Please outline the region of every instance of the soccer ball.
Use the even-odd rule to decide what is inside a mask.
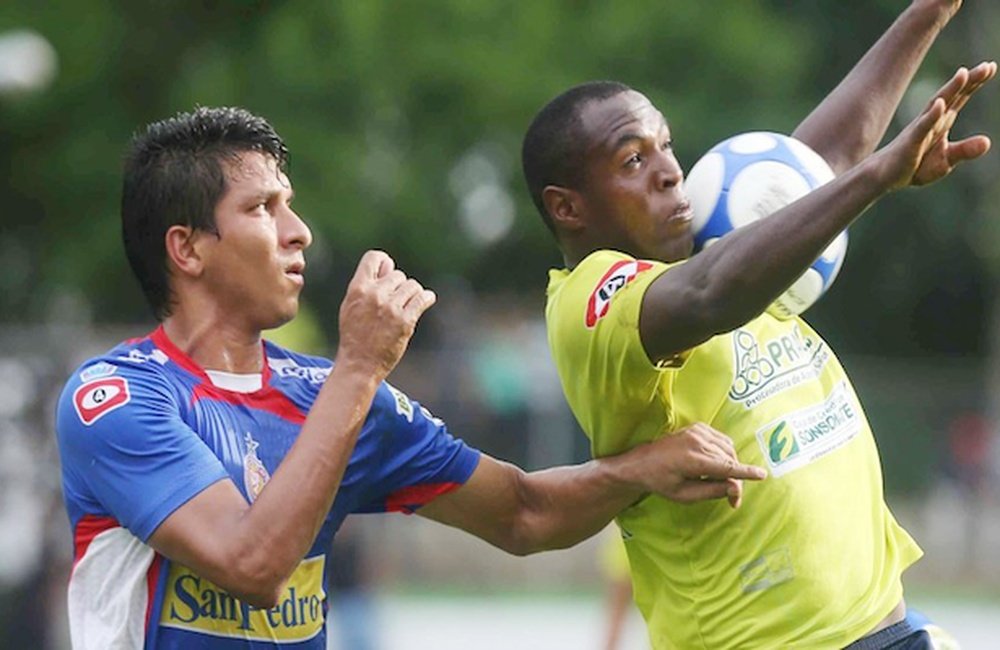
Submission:
[[[782,134],[767,132],[749,132],[734,136],[716,145],[692,167],[685,180],[685,188],[694,213],[693,228],[696,252],[708,247],[728,232],[767,216],[834,178],[834,173],[827,163],[804,143]],[[846,253],[848,235],[844,230],[813,264],[766,311],[779,319],[787,319],[802,313],[819,299],[831,285],[839,272]]]

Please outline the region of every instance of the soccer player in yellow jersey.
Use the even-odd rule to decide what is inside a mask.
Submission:
[[[567,90],[539,111],[524,138],[523,167],[532,197],[563,252],[567,268],[551,271],[546,312],[550,344],[568,401],[599,457],[628,449],[698,420],[731,434],[742,461],[770,467],[770,479],[746,487],[744,507],[735,511],[711,502],[683,506],[651,495],[618,516],[630,561],[635,595],[656,649],[803,648],[926,648],[931,642],[905,620],[901,574],[922,552],[885,506],[877,447],[857,395],[830,347],[802,319],[778,320],[763,312],[870,204],[895,190],[937,182],[961,162],[981,157],[991,146],[986,135],[951,142],[948,131],[968,99],[997,73],[995,61],[959,69],[894,141],[873,154],[902,95],[936,35],[960,7],[959,0],[914,0],[833,92],[802,122],[793,135],[823,155],[839,177],[763,221],[738,229],[685,263],[692,251],[691,212],[683,190],[683,171],[671,148],[671,130],[661,112],[642,94],[616,82],[593,82]]]

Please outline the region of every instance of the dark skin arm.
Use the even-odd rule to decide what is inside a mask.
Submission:
[[[337,363],[324,384],[292,448],[254,503],[250,505],[230,480],[221,480],[203,491],[169,515],[148,540],[151,547],[163,555],[186,566],[247,603],[261,608],[274,606],[286,581],[310,548],[332,504],[359,433],[378,386],[402,356],[419,317],[436,300],[433,294],[399,272],[386,254],[371,250],[362,258],[340,310],[341,337]]]
[[[961,0],[914,0],[830,94],[805,118],[792,135],[807,144],[827,161],[839,176],[873,152],[883,137],[904,93],[936,37],[962,5]]]
[[[733,232],[687,262],[665,272],[646,291],[640,317],[640,334],[647,353],[652,360],[666,359],[706,341],[714,335],[734,329],[756,317],[814,261],[837,234],[846,228],[872,203],[889,192],[905,187],[929,184],[949,174],[958,163],[980,157],[989,149],[990,140],[982,135],[950,143],[948,133],[962,107],[979,88],[996,75],[996,63],[984,63],[969,71],[962,68],[940,89],[928,106],[891,143],[836,179],[766,218]]]
[[[727,497],[732,507],[738,507],[742,496],[742,479],[761,480],[767,475],[761,468],[740,464],[730,439],[705,424],[696,424],[623,453],[574,466],[566,466],[528,473],[510,464],[483,455],[471,478],[459,489],[437,498],[417,511],[420,515],[466,531],[512,554],[521,555],[572,546],[602,530],[619,512],[650,493],[683,503]]]

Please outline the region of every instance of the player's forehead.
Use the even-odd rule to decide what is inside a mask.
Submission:
[[[227,183],[227,194],[239,196],[291,192],[291,183],[288,177],[279,167],[277,160],[272,156],[259,152],[249,151],[239,153],[225,159],[223,167]]]
[[[669,128],[663,115],[645,95],[633,90],[629,90],[604,99],[592,101],[583,106],[579,114],[583,136],[587,140],[588,148],[617,149],[622,142],[637,138],[647,138],[656,139],[669,134]]]

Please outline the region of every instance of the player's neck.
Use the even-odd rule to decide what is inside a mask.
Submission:
[[[197,319],[188,317],[183,311],[173,314],[162,322],[164,331],[173,344],[204,369],[240,374],[261,373],[263,366],[260,330],[249,331],[225,322],[218,322],[214,319],[208,318]]]

